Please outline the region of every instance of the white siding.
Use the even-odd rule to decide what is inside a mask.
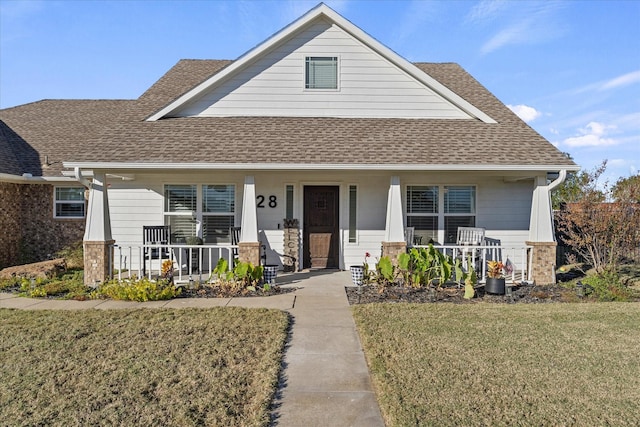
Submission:
[[[282,265],[283,241],[283,219],[285,215],[285,185],[294,185],[294,217],[299,219],[303,228],[303,189],[305,185],[337,185],[340,189],[340,268],[362,264],[366,252],[371,254],[369,261],[372,265],[380,256],[381,244],[384,237],[387,197],[391,174],[400,176],[404,200],[407,185],[477,185],[477,206],[476,225],[485,228],[487,237],[499,239],[503,245],[523,245],[528,237],[528,232],[533,185],[531,180],[507,182],[501,177],[493,176],[489,173],[474,173],[419,172],[415,173],[361,172],[350,171],[338,172],[255,172],[256,196],[265,196],[265,208],[258,208],[259,238],[267,249],[267,263]],[[119,245],[139,245],[142,241],[142,226],[147,225],[159,225],[164,223],[163,212],[163,184],[234,184],[236,188],[236,224],[240,224],[240,219],[244,172],[206,172],[186,173],[150,174],[138,173],[134,181],[110,181],[109,202],[113,237]],[[349,197],[348,190],[350,185],[357,185],[357,223],[356,242],[349,243]],[[277,204],[274,208],[268,205],[270,196],[274,196]]]
[[[174,114],[178,116],[302,116],[311,117],[383,117],[406,118],[469,118],[468,115],[392,64],[337,26],[319,19],[306,30],[267,53],[245,69],[235,74],[201,97]],[[305,56],[335,56],[339,57],[338,74],[338,90],[321,90],[305,89]]]

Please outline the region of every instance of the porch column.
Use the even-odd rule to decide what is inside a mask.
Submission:
[[[245,176],[243,195],[241,226],[240,241],[238,245],[238,256],[240,261],[249,262],[254,265],[260,265],[260,243],[258,239],[257,214],[255,185],[254,176]]]
[[[404,233],[404,217],[402,207],[400,180],[398,176],[392,176],[388,194],[387,211],[384,241],[382,243],[382,256],[388,256],[395,261],[398,255],[406,251],[406,243]]]
[[[531,275],[529,279],[540,285],[554,284],[556,280],[555,274],[556,262],[556,249],[557,245],[553,222],[553,214],[551,204],[551,191],[563,182],[566,177],[566,170],[561,170],[558,178],[548,185],[546,176],[540,176],[536,178],[533,194],[530,223],[529,232],[529,239],[524,243],[531,246],[529,260],[530,261],[529,270]]]
[[[112,239],[109,210],[106,177],[106,173],[94,171],[93,181],[89,185],[89,196],[85,232],[83,240],[84,258],[84,284],[92,287],[97,283],[102,283],[110,278],[113,258],[113,245],[115,241]],[[76,172],[80,181],[84,181],[79,172]]]

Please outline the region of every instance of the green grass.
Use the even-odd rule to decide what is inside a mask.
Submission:
[[[572,426],[637,425],[640,414],[640,306],[636,303],[599,303],[593,304],[505,305],[476,304],[470,305],[430,304],[379,304],[354,306],[353,310],[368,361],[381,410],[388,426],[524,426],[553,425]]]
[[[0,309],[0,425],[86,426],[91,425],[135,426],[193,426],[197,425],[242,426],[264,426],[269,422],[269,405],[275,392],[288,326],[288,314],[275,310],[232,308],[176,310],[68,311],[23,311]]]

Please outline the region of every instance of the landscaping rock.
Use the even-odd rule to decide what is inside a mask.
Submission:
[[[53,277],[60,273],[64,272],[66,269],[66,263],[63,257],[57,259],[49,260],[30,264],[8,267],[0,271],[0,279],[8,279],[13,277],[28,278],[42,278],[44,279]]]

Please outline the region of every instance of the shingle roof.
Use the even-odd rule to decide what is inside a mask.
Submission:
[[[457,64],[416,63],[418,67],[496,120],[495,124],[484,123],[478,120],[326,118],[281,117],[171,118],[148,122],[143,120],[185,92],[225,67],[230,61],[208,60],[181,60],[136,101],[43,101],[0,111],[0,120],[24,141],[16,148],[15,138],[5,141],[22,153],[32,151],[29,161],[21,162],[22,172],[38,174],[36,152],[41,164],[47,154],[50,161],[80,162],[177,163],[374,164],[434,165],[563,165],[571,167],[576,165],[514,114]],[[44,176],[59,174],[62,166],[57,163],[41,170]],[[15,161],[0,162],[0,172],[16,170]]]

